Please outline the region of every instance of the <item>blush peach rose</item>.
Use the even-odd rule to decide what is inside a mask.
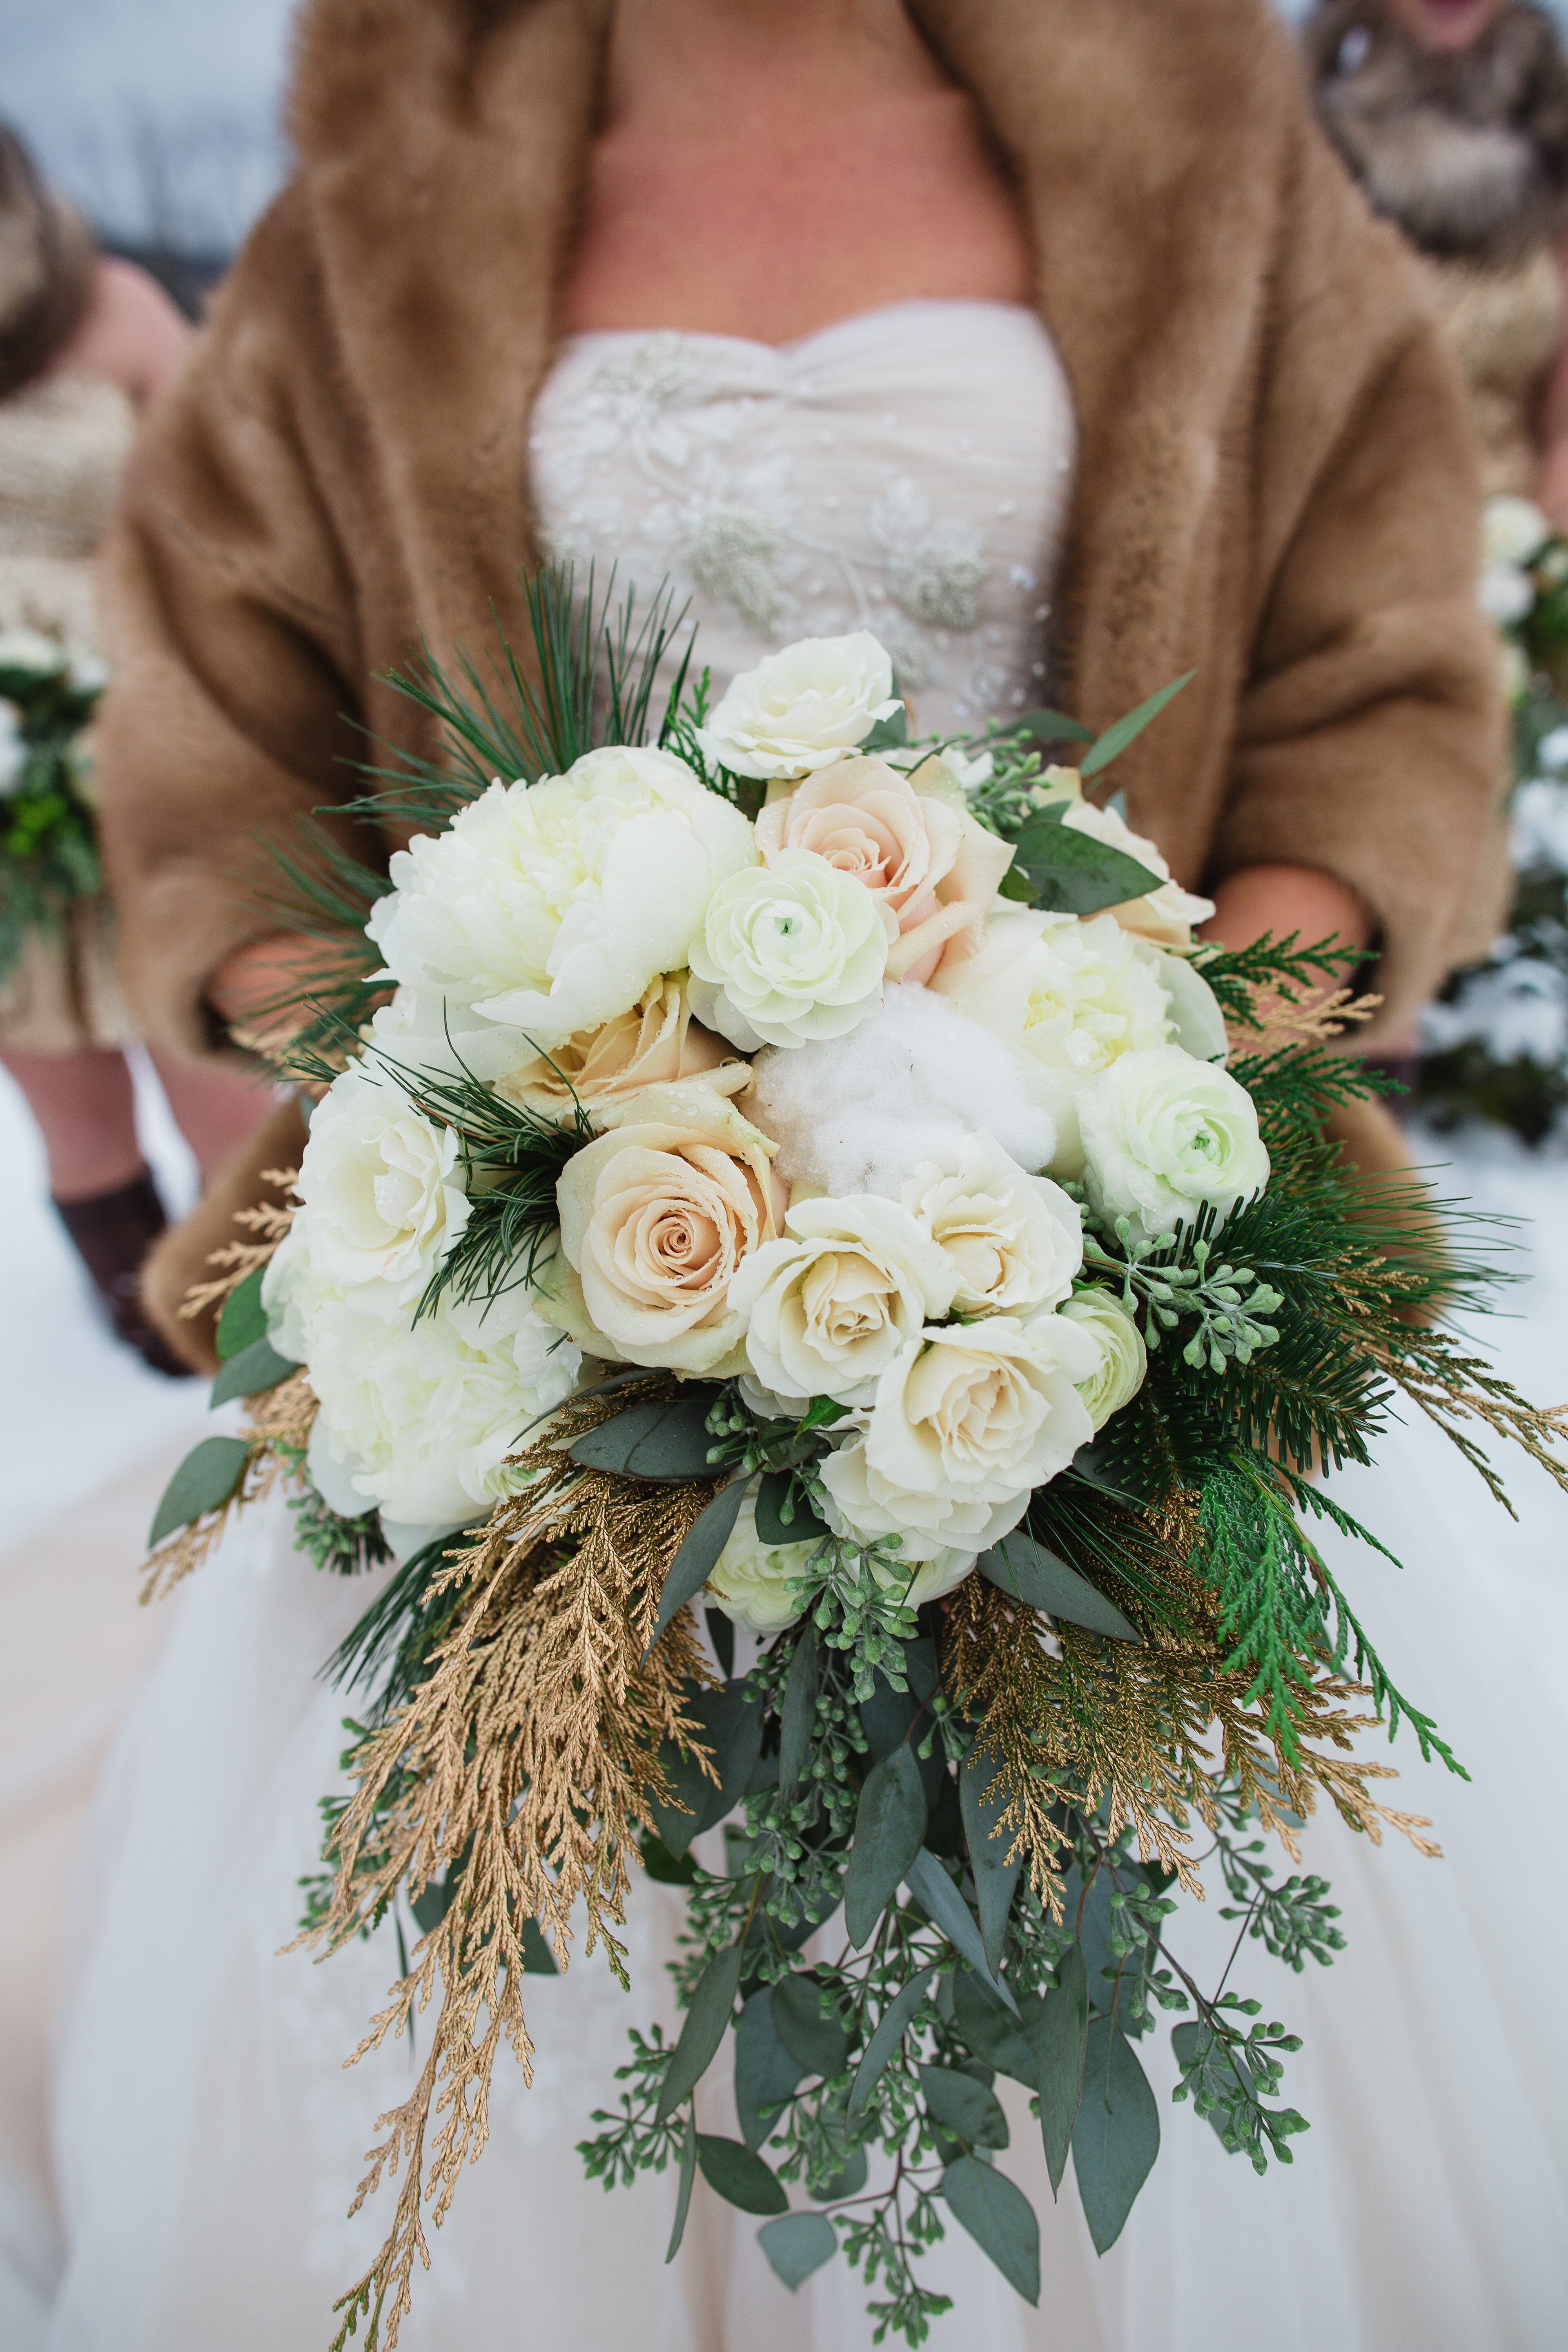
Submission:
[[[570,1121],[574,1100],[589,1110],[630,1097],[652,1085],[699,1077],[721,1094],[736,1094],[749,1083],[750,1068],[729,1045],[694,1020],[689,1000],[685,974],[657,979],[636,1005],[597,1028],[582,1031],[549,1054],[534,1056],[498,1082],[497,1092],[515,1105],[557,1123]]]
[[[599,1358],[721,1379],[745,1370],[744,1316],[730,1304],[730,1286],[742,1265],[779,1234],[788,1194],[771,1174],[774,1146],[700,1077],[652,1087],[600,1113],[610,1128],[569,1161],[557,1184],[563,1257],[541,1279],[540,1310]]]
[[[851,755],[816,773],[764,807],[755,823],[758,845],[770,866],[789,850],[811,852],[860,882],[894,917],[900,932],[888,959],[889,978],[925,982],[935,971],[950,941],[979,929],[1014,852],[969,815],[962,788],[942,760],[932,757],[908,776],[872,755]]]

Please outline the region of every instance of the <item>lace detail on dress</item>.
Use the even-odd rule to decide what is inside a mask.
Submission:
[[[566,343],[536,406],[531,453],[535,504],[551,553],[619,570],[646,590],[667,573],[691,603],[717,687],[787,639],[869,626],[889,647],[921,727],[960,726],[1041,698],[1047,673],[1051,590],[1071,486],[1075,433],[1068,389],[1051,340],[1032,311],[996,303],[913,302],[864,314],[781,349],[730,338],[665,331],[588,333]]]

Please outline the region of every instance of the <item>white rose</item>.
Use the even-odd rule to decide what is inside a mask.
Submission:
[[[1114,1063],[1079,1101],[1079,1118],[1086,1160],[1085,1185],[1093,1206],[1109,1219],[1125,1213],[1142,1234],[1152,1239],[1192,1220],[1205,1202],[1223,1213],[1264,1189],[1270,1172],[1269,1157],[1258,1133],[1256,1108],[1246,1089],[1217,1066],[1197,1062],[1177,1046],[1131,1054]]]
[[[739,1092],[750,1083],[750,1067],[725,1045],[692,1019],[684,973],[658,979],[635,1005],[608,1023],[567,1040],[548,1055],[531,1056],[503,1076],[497,1090],[504,1099],[543,1118],[569,1124],[578,1107],[589,1113],[644,1091],[651,1085],[698,1077],[725,1095]]]
[[[1508,628],[1526,617],[1535,600],[1535,585],[1527,572],[1510,565],[1490,564],[1482,571],[1478,586],[1478,601],[1482,614],[1499,628]]]
[[[522,1285],[491,1300],[458,1305],[446,1296],[416,1324],[378,1283],[345,1291],[323,1280],[290,1235],[273,1260],[263,1294],[276,1343],[304,1362],[321,1408],[311,1460],[328,1457],[366,1509],[374,1503],[393,1520],[437,1528],[472,1523],[517,1482],[517,1473],[502,1465],[526,1439],[531,1423],[572,1391],[582,1362],[579,1349],[544,1322]]]
[[[1089,1331],[1100,1344],[1102,1360],[1094,1374],[1076,1383],[1097,1432],[1139,1391],[1146,1375],[1148,1360],[1145,1341],[1134,1319],[1118,1295],[1099,1286],[1079,1290],[1059,1311]]]
[[[765,1545],[756,1531],[753,1500],[743,1501],[736,1526],[708,1580],[707,1590],[730,1616],[760,1635],[773,1635],[798,1619],[804,1612],[811,1587],[805,1570],[819,1539],[780,1546]]]
[[[712,893],[702,934],[690,944],[689,997],[699,1020],[745,1051],[836,1037],[852,1029],[880,1002],[890,942],[896,935],[896,918],[856,879],[807,850],[785,850],[768,866],[735,874]]]
[[[1489,565],[1515,568],[1528,566],[1552,535],[1552,526],[1540,508],[1529,499],[1514,495],[1501,494],[1488,499],[1483,511],[1482,530],[1483,562]]]
[[[326,1279],[345,1287],[374,1281],[386,1282],[400,1301],[416,1299],[467,1224],[470,1207],[457,1170],[458,1141],[455,1129],[423,1118],[389,1078],[378,1083],[356,1067],[339,1078],[314,1109],[296,1188],[303,1204],[296,1220],[315,1266]]]
[[[0,630],[0,671],[9,671],[35,679],[53,678],[63,674],[69,667],[69,656],[63,643],[37,629],[24,625]]]
[[[900,706],[892,691],[891,658],[873,635],[861,631],[837,637],[801,639],[735,677],[697,738],[708,758],[734,773],[756,780],[795,779],[827,766],[861,743],[878,721],[891,717]]]
[[[900,1349],[952,1306],[959,1269],[905,1209],[874,1195],[841,1200],[812,1200],[793,1204],[785,1221],[787,1237],[763,1244],[742,1267],[731,1287],[731,1303],[746,1319],[746,1354],[755,1380],[790,1410],[800,1413],[817,1394],[847,1405],[869,1403],[880,1376]]]
[[[16,705],[0,697],[0,799],[9,796],[20,783],[26,764],[27,748],[22,733],[22,715]]]
[[[655,1087],[600,1113],[609,1130],[570,1159],[556,1186],[564,1263],[540,1284],[541,1309],[593,1352],[609,1359],[721,1379],[744,1370],[744,1317],[731,1301],[731,1284],[752,1253],[776,1238],[785,1197],[771,1177],[772,1143],[700,1077]]]
[[[984,1131],[952,1147],[938,1159],[922,1162],[902,1192],[903,1204],[948,1259],[957,1280],[952,1306],[957,1315],[1027,1314],[1058,1305],[1068,1297],[1082,1262],[1081,1216],[1077,1205],[1053,1181],[1030,1175],[1014,1161],[991,1134]]]
[[[836,1528],[866,1538],[898,1535],[909,1559],[930,1560],[941,1550],[978,1554],[1019,1523],[1034,1489],[1057,1475],[1094,1433],[1076,1381],[1093,1378],[1101,1352],[1093,1336],[1060,1315],[1041,1315],[1026,1322],[997,1315],[973,1324],[931,1328],[903,1348],[880,1379],[866,1428],[825,1459],[820,1474],[832,1503]]]
[[[526,1033],[537,1052],[628,1010],[659,975],[684,966],[716,886],[757,859],[751,825],[671,754],[655,750],[611,747],[587,753],[565,774],[529,786],[495,783],[437,836],[419,836],[390,860],[393,891],[378,902],[365,928],[397,982],[432,984],[490,1018]]]

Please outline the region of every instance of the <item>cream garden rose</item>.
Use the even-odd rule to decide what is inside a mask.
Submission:
[[[1128,1054],[1110,1067],[1079,1104],[1086,1188],[1096,1209],[1110,1219],[1125,1213],[1140,1233],[1152,1239],[1192,1220],[1205,1203],[1224,1213],[1264,1189],[1271,1166],[1250,1094],[1223,1069],[1196,1061],[1177,1046]]]
[[[1053,1181],[1027,1174],[987,1131],[955,1143],[940,1160],[923,1161],[903,1191],[903,1205],[947,1258],[955,1278],[952,1310],[966,1317],[1002,1312],[1025,1316],[1067,1299],[1082,1262],[1081,1215],[1075,1202]]]
[[[384,954],[386,972],[400,982],[430,984],[494,1021],[524,1033],[535,1050],[546,1050],[627,1011],[659,976],[683,969],[717,886],[757,861],[752,828],[739,811],[708,790],[681,761],[660,750],[612,747],[588,752],[565,773],[531,785],[495,783],[437,836],[419,835],[390,862],[394,890],[377,903],[366,929]]]
[[[897,934],[896,917],[853,877],[810,851],[784,849],[770,866],[738,873],[714,891],[701,936],[691,944],[689,995],[699,1019],[746,1052],[839,1036],[855,1027],[880,1001],[889,947]]]
[[[872,1195],[838,1200],[811,1200],[791,1205],[784,1237],[763,1245],[742,1267],[731,1286],[731,1305],[746,1318],[746,1354],[755,1381],[790,1411],[804,1413],[811,1399],[824,1394],[847,1406],[869,1402],[887,1364],[928,1322],[948,1313],[959,1277],[957,1265],[904,1207]]]
[[[750,1082],[750,1068],[727,1044],[692,1018],[684,973],[657,979],[634,1006],[599,1027],[579,1033],[546,1055],[532,1056],[501,1078],[496,1090],[507,1100],[552,1120],[569,1120],[579,1104],[585,1111],[626,1098],[654,1085],[699,1076],[722,1093],[737,1093]]]
[[[763,1637],[773,1634],[796,1620],[803,1613],[810,1589],[805,1568],[816,1546],[811,1541],[780,1546],[765,1545],[756,1530],[753,1499],[748,1497],[742,1504],[736,1526],[708,1580],[707,1590],[729,1616]]]
[[[904,1346],[881,1377],[866,1425],[824,1461],[821,1473],[837,1530],[867,1539],[900,1536],[907,1559],[929,1561],[943,1551],[977,1555],[1019,1523],[1033,1490],[1057,1475],[1094,1433],[1076,1381],[1092,1378],[1101,1355],[1094,1336],[1061,1315],[1042,1315],[1026,1320],[997,1315],[972,1324],[931,1328]]]
[[[1148,1360],[1146,1344],[1135,1320],[1117,1295],[1103,1287],[1090,1286],[1079,1290],[1062,1307],[1060,1312],[1091,1334],[1100,1344],[1102,1359],[1095,1372],[1076,1383],[1097,1432],[1135,1396],[1146,1377]]]
[[[458,1167],[458,1143],[455,1130],[419,1115],[395,1084],[354,1069],[338,1078],[314,1109],[296,1188],[302,1204],[295,1223],[312,1261],[325,1279],[344,1286],[383,1282],[400,1303],[416,1298],[468,1222],[469,1205]]]
[[[879,720],[889,718],[900,707],[892,690],[891,658],[869,632],[860,631],[832,638],[805,638],[734,678],[697,738],[707,757],[733,772],[754,780],[796,779],[830,765],[863,741]]]
[[[557,1185],[563,1259],[541,1285],[541,1309],[595,1354],[615,1360],[723,1379],[745,1370],[745,1318],[731,1299],[731,1284],[750,1255],[778,1236],[784,1197],[771,1175],[772,1143],[700,1078],[650,1088],[607,1111],[612,1127],[567,1162]]]

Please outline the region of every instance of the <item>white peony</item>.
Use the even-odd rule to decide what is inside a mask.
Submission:
[[[71,657],[61,641],[32,626],[22,625],[0,630],[0,669],[38,680],[58,677],[67,671]]]
[[[1248,1092],[1224,1070],[1197,1061],[1174,1045],[1129,1055],[1111,1066],[1080,1100],[1079,1118],[1086,1160],[1085,1185],[1092,1206],[1109,1219],[1125,1213],[1146,1238],[1163,1234],[1192,1220],[1205,1202],[1223,1213],[1264,1189],[1271,1164],[1258,1130],[1256,1108]]]
[[[21,782],[27,759],[27,747],[22,732],[21,713],[16,705],[0,697],[0,799],[11,795]]]
[[[1135,1320],[1118,1295],[1101,1286],[1080,1288],[1060,1311],[1091,1334],[1100,1345],[1101,1361],[1096,1372],[1076,1383],[1097,1432],[1139,1391],[1147,1374],[1147,1347]]]
[[[807,850],[784,850],[771,866],[734,874],[711,895],[701,935],[690,944],[689,997],[699,1020],[746,1052],[839,1036],[855,1027],[879,1003],[897,918],[853,877]]]
[[[957,1315],[1027,1314],[1058,1305],[1068,1297],[1082,1260],[1081,1214],[1076,1203],[1052,1181],[1028,1174],[1003,1150],[994,1135],[982,1131],[918,1168],[902,1193],[904,1206],[948,1259],[956,1279],[952,1307]]]
[[[803,1614],[811,1587],[805,1570],[819,1539],[780,1546],[765,1545],[756,1531],[753,1500],[743,1501],[736,1526],[708,1580],[707,1589],[729,1616],[763,1636],[773,1635]]]
[[[344,1290],[322,1277],[292,1232],[270,1265],[263,1293],[276,1345],[303,1363],[321,1406],[310,1457],[326,1478],[330,1462],[365,1509],[374,1503],[393,1520],[437,1528],[473,1523],[518,1481],[517,1471],[503,1466],[537,1417],[563,1401],[576,1382],[582,1358],[576,1346],[545,1323],[521,1284],[492,1300],[454,1304],[448,1296],[414,1324],[379,1283]]]
[[[428,983],[530,1037],[537,1052],[627,1011],[660,974],[684,966],[717,886],[757,860],[752,828],[739,812],[704,787],[684,762],[661,751],[610,746],[584,755],[566,774],[531,785],[495,783],[437,836],[420,835],[390,860],[393,891],[378,902],[365,929],[384,954],[387,974],[404,983]]]
[[[900,705],[893,695],[891,660],[884,647],[867,631],[835,637],[801,639],[735,677],[697,738],[708,758],[734,773],[756,780],[797,779],[830,764],[858,746],[879,720],[891,717]]]
[[[1057,1475],[1094,1433],[1075,1383],[1093,1377],[1101,1351],[1094,1336],[1061,1315],[1040,1315],[1026,1321],[1005,1316],[927,1330],[904,1347],[882,1376],[866,1426],[825,1460],[821,1470],[837,1531],[868,1539],[897,1535],[910,1560],[930,1560],[942,1551],[977,1555],[1019,1523],[1034,1489]]]
[[[1486,500],[1482,522],[1482,556],[1486,565],[1521,568],[1529,565],[1552,535],[1552,526],[1542,509],[1528,499],[1502,493]]]
[[[843,1200],[808,1200],[793,1205],[785,1220],[786,1237],[766,1244],[743,1264],[731,1286],[731,1305],[746,1318],[746,1355],[755,1380],[791,1412],[804,1412],[811,1398],[825,1394],[847,1406],[870,1402],[879,1379],[900,1349],[952,1305],[959,1267],[905,1208],[871,1195]]]
[[[314,1265],[324,1278],[345,1288],[372,1281],[386,1282],[400,1303],[416,1299],[468,1223],[470,1207],[457,1170],[458,1145],[456,1130],[421,1117],[390,1078],[378,1082],[357,1067],[340,1076],[314,1109],[296,1189],[303,1204],[296,1221]]]

